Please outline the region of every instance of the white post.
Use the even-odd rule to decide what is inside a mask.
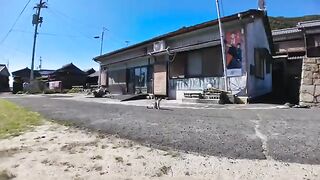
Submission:
[[[225,91],[228,91],[228,86],[227,73],[227,69],[226,54],[225,47],[224,36],[222,27],[221,18],[219,2],[220,1],[216,0],[216,5],[218,18],[219,26],[220,35],[221,47],[222,55],[223,65],[224,77],[224,81],[225,87],[224,85]]]

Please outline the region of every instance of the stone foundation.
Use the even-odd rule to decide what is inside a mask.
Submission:
[[[320,104],[320,58],[304,58],[303,60],[302,73],[301,85],[300,92],[300,104],[303,105],[319,106]]]

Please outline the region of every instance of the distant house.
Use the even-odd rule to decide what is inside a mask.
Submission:
[[[24,83],[24,82],[29,83],[30,81],[30,77],[31,71],[27,66],[26,68],[12,72],[12,75],[15,81],[18,81]],[[38,71],[34,71],[34,77],[37,78],[41,77],[41,75]]]
[[[42,76],[40,77],[44,79],[49,78],[50,75],[55,72],[55,70],[41,69],[36,71]]]
[[[7,65],[1,64],[0,65],[0,92],[7,91],[11,90],[10,89],[9,86],[9,78],[10,74],[6,66]]]
[[[88,75],[92,74],[96,72],[93,68],[89,68],[91,69],[82,70]]]
[[[89,75],[88,75],[87,79],[87,83],[90,85],[98,85],[99,76],[100,72],[98,71],[97,71],[93,73]]]
[[[91,69],[85,70],[84,71],[87,75],[86,85],[98,85],[99,73],[99,71],[95,71],[92,67]]]
[[[77,67],[72,63],[65,65],[61,68],[53,72],[50,76],[49,82],[50,81],[61,81],[62,83],[62,89],[71,89],[73,85],[74,86],[84,86],[86,81],[87,75],[86,73]]]
[[[184,27],[176,31],[165,34],[140,43],[99,56],[93,59],[101,64],[101,82],[102,86],[108,86],[110,93],[123,94],[150,93],[161,96],[166,96],[172,99],[183,99],[186,93],[200,93],[208,87],[224,89],[224,72],[221,49],[221,45],[218,20],[213,20],[189,27]],[[273,52],[273,45],[270,25],[265,12],[257,10],[250,10],[235,14],[222,18],[226,45],[227,67],[226,73],[227,75],[228,91],[235,95],[241,96],[245,99],[258,97],[272,92],[272,72],[271,55]]]
[[[274,58],[274,77],[273,82],[274,86],[274,90],[277,96],[287,102],[295,103],[299,103],[300,87],[301,83],[303,59],[307,57],[309,58],[320,57],[320,20],[315,20],[313,21],[299,22],[296,27],[289,28],[276,30],[272,31],[273,38],[276,56],[275,54]]]

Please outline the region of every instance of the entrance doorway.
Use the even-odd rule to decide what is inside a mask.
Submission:
[[[131,68],[127,70],[128,80],[127,86],[128,88],[128,92],[129,94],[133,94],[150,93],[150,91],[153,91],[150,88],[150,83],[152,83],[152,68],[149,67],[151,66],[140,66],[142,67],[137,67]]]
[[[300,88],[301,84],[302,64],[302,59],[289,60],[286,58],[282,59],[279,59],[275,61],[277,62],[273,64],[273,94],[272,98],[275,104],[276,103],[286,103],[288,102],[292,104],[298,104],[299,102]]]

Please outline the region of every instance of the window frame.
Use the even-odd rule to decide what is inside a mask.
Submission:
[[[254,57],[255,55],[254,62],[255,66],[254,70],[255,68],[254,74],[256,78],[263,80],[265,79],[266,65],[267,57],[265,52],[264,49],[258,48],[255,49]]]

